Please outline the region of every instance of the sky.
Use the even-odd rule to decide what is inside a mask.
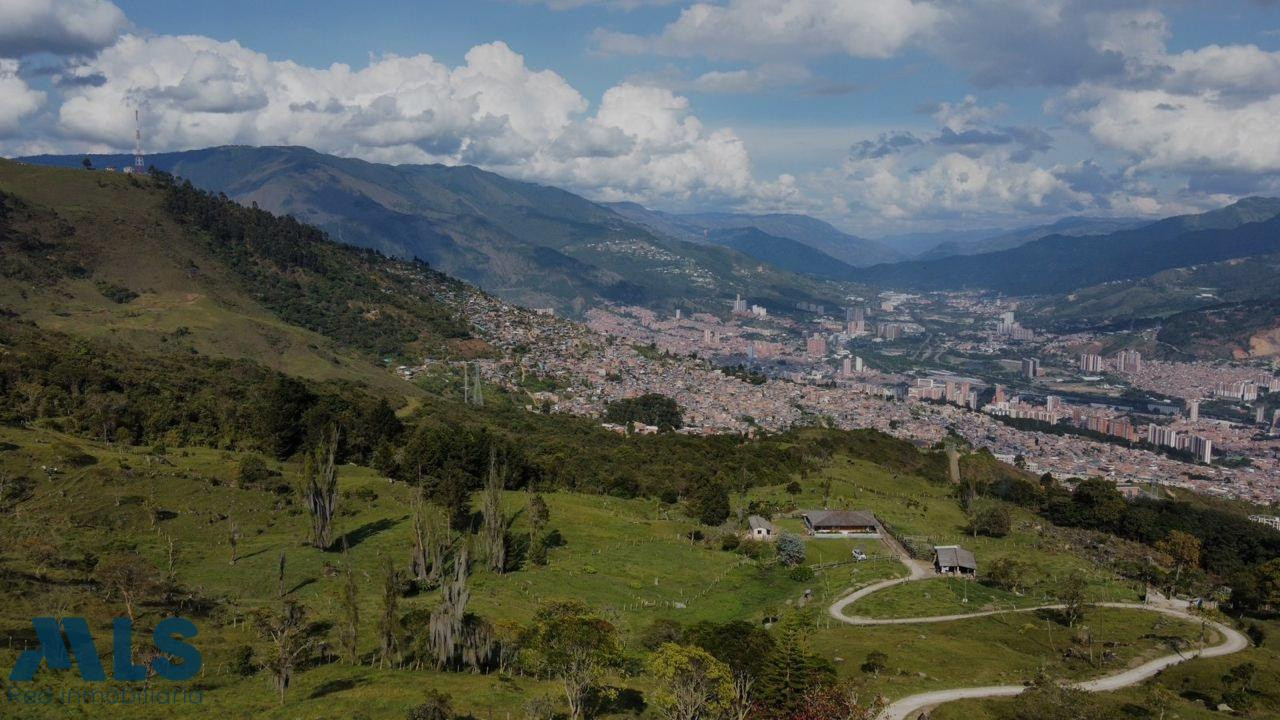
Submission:
[[[1246,195],[1280,193],[1280,4],[1275,0],[708,0],[487,0],[415,2],[245,1],[0,0],[0,155],[125,151],[133,148],[134,108],[140,109],[146,153],[224,145],[299,145],[376,162],[470,164],[520,179],[561,186],[600,201],[633,201],[668,211],[728,210],[809,213],[856,234],[874,237],[909,232],[1041,224],[1068,215],[1155,217],[1219,207]]]

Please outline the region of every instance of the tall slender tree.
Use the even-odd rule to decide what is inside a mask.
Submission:
[[[413,547],[411,551],[411,569],[414,578],[433,586],[440,581],[447,558],[449,543],[449,519],[444,513],[434,506],[426,502],[423,489],[419,486],[412,499],[412,529]]]
[[[359,636],[359,617],[358,590],[347,546],[344,541],[343,546],[344,575],[341,593],[341,607],[342,619],[339,631],[339,641],[346,659],[350,664],[355,665],[359,662],[358,646]]]
[[[301,492],[303,503],[307,509],[311,519],[310,543],[321,550],[328,550],[331,544],[332,520],[336,509],[337,485],[336,455],[339,439],[339,430],[333,426],[326,442],[307,455],[304,464]]]
[[[499,469],[495,453],[490,453],[489,470],[482,504],[484,547],[489,569],[500,574],[504,572],[506,564],[506,546],[507,520],[503,512],[501,502],[505,471]]]
[[[400,618],[398,609],[400,592],[400,575],[389,556],[385,561],[383,580],[383,611],[379,619],[379,667],[396,667],[399,663],[401,636]]]

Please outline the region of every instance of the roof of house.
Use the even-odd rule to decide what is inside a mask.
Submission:
[[[827,527],[840,528],[847,527],[874,527],[878,525],[872,513],[865,511],[823,510],[813,510],[803,513],[809,524],[812,528]]]
[[[972,570],[976,570],[976,559],[972,552],[958,546],[935,546],[934,551],[937,564],[943,567],[958,567]]]
[[[772,532],[774,528],[773,524],[768,520],[758,515],[752,515],[747,518],[749,528],[753,530],[762,528]]]

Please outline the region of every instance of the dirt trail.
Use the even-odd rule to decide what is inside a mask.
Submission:
[[[1161,613],[1195,623],[1204,621],[1224,638],[1220,644],[1183,653],[1171,653],[1119,672],[1091,680],[1073,683],[1072,687],[1091,692],[1110,691],[1140,683],[1168,667],[1198,657],[1213,657],[1235,653],[1248,647],[1249,642],[1245,636],[1226,625],[1193,615],[1174,601],[1161,604],[1119,603],[1097,603],[1099,607],[1134,609]],[[933,576],[932,568],[922,562],[911,559],[902,546],[886,533],[882,533],[886,544],[909,570],[909,576],[874,583],[846,595],[834,602],[827,611],[834,619],[853,625],[914,624],[948,622],[1008,613],[1031,612],[1046,609],[1061,609],[1061,604],[1016,609],[984,611],[964,614],[890,619],[849,616],[844,613],[846,607],[869,595],[900,584],[924,579]],[[915,694],[900,699],[887,706],[878,720],[907,720],[922,711],[947,702],[964,699],[1016,696],[1026,688],[1021,685],[1002,685],[948,689]]]

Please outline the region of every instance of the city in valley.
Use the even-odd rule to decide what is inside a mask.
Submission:
[[[914,294],[890,293],[849,299],[842,307],[803,306],[772,313],[740,297],[721,312],[659,312],[636,306],[607,306],[589,311],[584,325],[557,319],[551,312],[526,312],[479,293],[467,304],[469,316],[505,351],[502,359],[475,363],[484,377],[528,396],[530,407],[595,417],[613,400],[653,393],[670,395],[685,409],[683,434],[775,432],[806,423],[844,428],[870,427],[930,448],[954,434],[1008,462],[1060,479],[1104,476],[1131,493],[1147,492],[1156,484],[1184,487],[1208,494],[1270,504],[1280,500],[1280,380],[1274,363],[1150,360],[1134,349],[1098,354],[1109,338],[1093,333],[1054,334],[1027,329],[1019,323],[1016,300],[957,293]],[[398,368],[409,378],[434,367],[429,358],[424,365]],[[612,427],[616,432],[657,432],[657,427]]]
[[[172,3],[131,0],[0,0],[0,720],[1118,720],[1280,719],[1280,0],[1051,0],[292,0]]]

